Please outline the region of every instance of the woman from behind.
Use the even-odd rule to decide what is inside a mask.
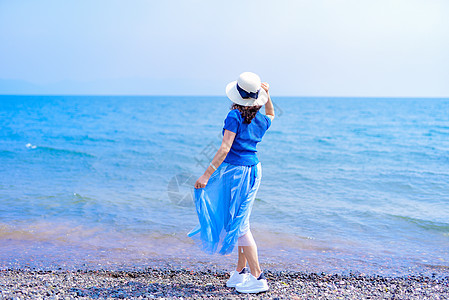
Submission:
[[[269,290],[266,278],[260,268],[256,244],[250,230],[249,220],[253,204],[260,184],[262,173],[262,168],[256,153],[256,147],[270,126],[274,116],[274,109],[269,93],[269,84],[261,82],[259,76],[250,72],[245,72],[240,75],[237,81],[229,83],[226,88],[226,94],[233,104],[224,122],[222,143],[209,166],[195,184],[195,204],[199,222],[198,226],[190,232],[189,236],[198,240],[202,249],[209,253],[230,254],[238,243],[238,257],[237,266],[227,282],[227,287],[235,287],[238,292],[247,293],[257,293]],[[265,115],[259,112],[260,108],[265,105]],[[246,268],[248,263],[250,271]]]

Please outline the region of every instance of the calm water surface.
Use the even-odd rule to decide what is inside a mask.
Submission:
[[[38,261],[42,264],[144,263],[150,259],[176,258],[181,265],[215,262],[227,267],[235,257],[213,257],[199,253],[186,234],[197,222],[192,199],[192,185],[208,164],[219,145],[221,129],[230,104],[224,97],[114,97],[0,96],[0,267],[19,266]],[[360,272],[393,275],[420,273],[446,275],[449,271],[449,99],[381,99],[275,98],[277,117],[258,148],[263,170],[263,178],[251,219],[254,235],[258,243],[262,261],[267,267],[322,272]]]

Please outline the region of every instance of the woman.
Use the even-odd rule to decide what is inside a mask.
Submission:
[[[192,237],[199,238],[203,250],[210,253],[218,252],[224,255],[231,253],[238,242],[238,258],[237,267],[227,282],[227,287],[236,287],[237,292],[248,293],[255,293],[268,290],[268,285],[259,264],[256,244],[252,236],[249,226],[249,219],[256,193],[259,187],[262,174],[260,164],[256,154],[256,145],[262,138],[274,118],[274,109],[268,91],[270,86],[266,83],[262,83],[258,75],[250,72],[245,72],[240,75],[237,81],[229,83],[226,88],[226,93],[229,99],[234,103],[224,122],[222,143],[209,166],[195,184],[195,204],[200,224],[188,234]],[[261,114],[258,110],[265,104],[265,115]],[[250,272],[245,268],[248,261]]]

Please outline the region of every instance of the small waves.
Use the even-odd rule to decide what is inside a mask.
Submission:
[[[330,137],[324,137],[320,138],[315,138],[315,142],[319,144],[319,145],[326,146],[335,146],[335,143],[334,143],[330,141],[334,138]]]
[[[0,150],[0,157],[6,156],[10,156],[14,154],[14,152],[12,151],[4,150]]]
[[[99,137],[93,137],[88,135],[74,136],[69,136],[65,135],[67,136],[61,136],[62,139],[66,141],[75,141],[79,143],[89,142],[98,143],[115,143],[118,141],[116,140],[111,138]]]
[[[441,135],[444,136],[448,136],[449,134],[449,127],[443,126],[435,126],[435,128],[434,129],[430,129],[427,133],[423,134],[426,136],[437,136]]]
[[[95,158],[95,155],[90,154],[86,152],[67,149],[50,147],[46,146],[39,146],[33,145],[29,142],[26,146],[28,149],[35,150],[41,153],[56,156],[71,156],[80,157]]]
[[[419,227],[426,230],[430,231],[443,233],[445,235],[449,235],[449,223],[436,222],[427,220],[410,217],[406,216],[396,215],[389,215],[392,217],[405,222]]]

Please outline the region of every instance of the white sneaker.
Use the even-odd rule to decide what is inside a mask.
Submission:
[[[249,274],[248,268],[244,267],[241,272],[233,271],[230,273],[231,275],[229,279],[226,284],[227,287],[234,287],[238,284],[245,282]]]
[[[258,278],[254,277],[251,273],[248,277],[247,280],[240,284],[236,285],[236,288],[237,292],[244,293],[255,293],[264,292],[268,290],[269,288],[267,281],[263,273],[262,272]]]

